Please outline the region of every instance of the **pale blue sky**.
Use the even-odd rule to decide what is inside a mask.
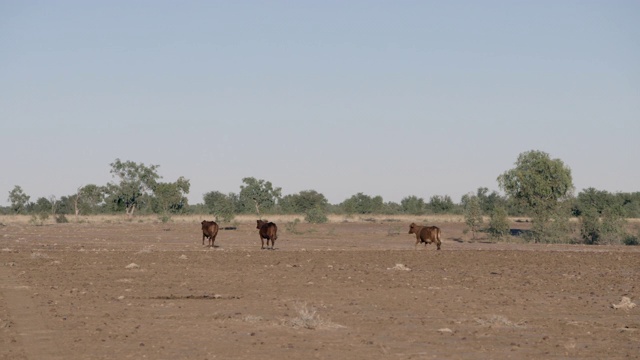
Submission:
[[[9,190],[19,184],[31,198],[70,195],[81,185],[111,182],[109,163],[117,158],[158,165],[165,182],[184,176],[191,180],[190,203],[199,203],[208,191],[238,192],[244,176],[268,180],[288,194],[311,188],[322,193],[335,204],[359,192],[397,202],[407,196],[450,195],[457,203],[462,195],[483,186],[497,191],[496,177],[513,166],[520,152],[541,149],[571,167],[577,192],[588,187],[615,192],[640,192],[640,1],[150,1],[0,1],[0,205],[6,205]]]

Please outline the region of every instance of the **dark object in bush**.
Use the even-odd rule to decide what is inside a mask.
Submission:
[[[510,229],[510,235],[513,236],[520,237],[518,236],[523,236],[527,235],[531,233],[531,230],[517,229]]]
[[[628,235],[623,241],[624,245],[632,246],[636,246],[640,245],[640,241],[637,236],[632,235]]]

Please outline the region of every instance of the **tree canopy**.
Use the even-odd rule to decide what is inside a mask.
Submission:
[[[499,186],[513,199],[527,208],[531,213],[533,220],[532,232],[534,241],[559,241],[559,238],[564,237],[568,231],[568,220],[570,208],[560,201],[569,199],[573,192],[573,187],[571,171],[560,159],[552,159],[547,153],[540,151],[529,151],[520,154],[513,169],[507,171],[498,177]]]
[[[29,202],[30,196],[27,195],[20,186],[16,185],[9,193],[8,200],[10,203],[10,208],[14,214],[21,214],[26,212],[26,208]]]
[[[251,213],[254,209],[259,218],[262,211],[269,211],[274,209],[278,201],[281,197],[281,188],[277,187],[273,187],[273,183],[261,179],[259,180],[253,177],[242,178],[242,183],[239,195],[239,210],[245,213]]]
[[[317,208],[325,210],[329,204],[328,201],[324,195],[314,190],[305,190],[300,192],[297,194],[292,194],[284,196],[279,202],[281,211],[288,213],[296,213],[300,214],[308,212],[309,210]]]
[[[136,163],[132,161],[127,161],[123,162],[118,158],[110,164],[112,176],[119,178],[119,182],[109,187],[110,197],[111,201],[120,206],[124,206],[127,215],[132,216],[136,208],[144,197],[149,195],[151,191],[155,188],[157,180],[161,178],[157,173],[157,169],[160,165],[151,165],[147,166],[142,163]]]
[[[178,212],[185,208],[188,204],[186,196],[189,192],[190,186],[190,181],[181,176],[177,181],[172,183],[162,182],[156,183],[153,189],[153,195],[154,193],[153,201],[156,208],[156,212],[160,212],[166,216],[170,213]]]
[[[534,212],[553,209],[560,200],[566,199],[572,195],[573,189],[571,170],[559,159],[551,159],[548,153],[540,151],[530,151],[520,154],[513,169],[507,171],[497,178],[499,185],[507,195],[522,203]]]
[[[383,198],[380,196],[375,196],[373,197],[360,192],[354,195],[340,204],[340,208],[347,214],[365,214],[378,213],[382,212],[384,205]]]

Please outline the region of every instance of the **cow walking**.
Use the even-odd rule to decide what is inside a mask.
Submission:
[[[214,247],[215,238],[216,238],[219,228],[218,224],[216,222],[212,221],[207,221],[205,220],[201,222],[203,235],[203,246],[205,243],[205,239],[206,237],[209,241],[209,246]]]
[[[257,225],[256,229],[258,229],[262,245],[261,249],[265,248],[264,244],[264,240],[267,239],[267,248],[269,248],[269,241],[271,241],[271,249],[274,250],[274,244],[277,239],[277,225],[272,222],[268,222],[265,220],[257,220]]]
[[[425,243],[425,248],[428,243],[436,242],[437,250],[441,250],[441,241],[440,237],[441,235],[441,231],[439,227],[433,226],[419,226],[414,223],[410,224],[409,234],[416,234],[416,239],[415,248],[417,249],[418,243]]]

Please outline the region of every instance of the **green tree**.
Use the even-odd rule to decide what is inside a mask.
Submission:
[[[439,196],[441,195],[435,195],[430,198],[429,206],[434,213],[439,214],[452,213],[454,209],[455,205],[449,195]]]
[[[483,214],[490,214],[495,208],[500,206],[505,207],[506,205],[506,199],[502,198],[495,190],[489,193],[489,189],[485,187],[481,187],[477,189],[476,196],[478,197]]]
[[[177,181],[172,183],[158,182],[155,185],[153,189],[154,201],[154,210],[162,214],[164,219],[168,219],[170,217],[170,213],[174,213],[182,211],[189,204],[186,196],[189,192],[190,188],[190,181],[181,176]]]
[[[498,183],[506,194],[527,208],[530,212],[533,220],[532,233],[534,242],[545,240],[547,236],[561,237],[566,234],[553,234],[549,231],[561,231],[566,224],[553,223],[553,221],[563,221],[569,217],[562,213],[565,209],[561,202],[569,199],[573,191],[571,171],[560,159],[551,159],[548,154],[540,151],[529,151],[520,154],[514,168],[507,171],[498,177]]]
[[[481,228],[483,224],[483,215],[480,200],[477,195],[470,195],[467,199],[465,203],[463,212],[466,224],[468,228],[472,233],[472,239],[475,240],[476,234]]]
[[[16,185],[13,190],[9,192],[8,200],[10,203],[10,208],[14,214],[22,214],[26,213],[27,206],[29,203],[30,196],[27,195],[20,186]]]
[[[401,204],[391,201],[384,203],[382,209],[382,213],[385,214],[391,215],[402,214],[404,213],[404,211]]]
[[[75,194],[68,197],[68,202],[72,203],[73,211],[77,220],[78,216],[82,213],[89,214],[97,212],[100,206],[104,201],[105,195],[105,188],[92,184],[87,184],[89,185],[82,186],[77,189]]]
[[[623,239],[627,236],[626,230],[626,220],[623,213],[623,209],[621,203],[605,210],[602,215],[602,231],[604,240],[610,244],[621,244]]]
[[[240,206],[240,211],[244,213],[251,213],[254,209],[258,217],[261,217],[261,211],[270,211],[274,209],[278,201],[281,197],[281,188],[278,187],[274,188],[271,182],[263,180],[259,180],[252,177],[242,178],[243,185],[241,185],[241,189],[239,194]]]
[[[226,195],[217,191],[212,191],[204,194],[203,199],[205,207],[209,213],[215,215],[216,221],[220,221],[230,222],[235,217],[235,205],[237,201],[237,195],[233,193]]]
[[[377,196],[373,197],[362,193],[357,193],[341,203],[340,207],[345,213],[350,214],[366,214],[381,213],[384,205],[382,196]]]
[[[506,209],[503,207],[495,207],[490,213],[489,224],[487,229],[491,238],[495,239],[499,239],[504,237],[510,233],[510,224],[507,213]]]
[[[616,193],[616,199],[617,197],[620,204],[621,202],[624,212],[624,216],[627,218],[640,218],[640,192],[635,192],[633,193]]]
[[[580,215],[581,224],[580,225],[580,234],[582,239],[585,244],[599,244],[602,232],[602,228],[600,222],[599,215],[597,211],[594,207],[584,208],[586,209],[581,210]]]
[[[136,208],[140,206],[142,199],[149,196],[157,181],[160,177],[157,173],[157,169],[160,165],[151,165],[147,166],[142,163],[137,163],[130,161],[123,162],[118,158],[110,164],[112,176],[119,179],[119,184],[111,184],[108,188],[110,192],[110,200],[114,202],[118,207],[124,207],[127,215],[132,217]]]
[[[404,213],[408,214],[417,215],[423,215],[426,211],[427,205],[423,199],[413,195],[411,195],[402,199],[400,204]]]
[[[328,205],[328,201],[324,195],[314,190],[304,190],[306,191],[301,191],[297,194],[292,194],[284,196],[279,202],[279,207],[284,213],[295,214],[303,214],[312,209],[320,209],[325,212]]]
[[[305,214],[305,221],[312,223],[323,223],[328,221],[327,215],[327,210],[329,205],[328,201],[324,195],[314,190],[306,190],[298,193],[284,196],[279,202],[280,210],[285,213],[294,214]]]
[[[316,207],[305,210],[305,221],[309,223],[313,223],[317,224],[321,223],[325,223],[329,220],[326,214],[326,209],[327,208],[318,206],[319,207]]]
[[[606,191],[597,190],[591,187],[583,190],[576,197],[572,211],[575,216],[580,216],[583,211],[595,210],[599,216],[606,210],[616,205],[619,201],[614,195]]]
[[[39,197],[34,204],[31,209],[32,212],[38,214],[49,214],[52,210],[52,206],[53,208],[52,202],[48,199],[44,197]]]

